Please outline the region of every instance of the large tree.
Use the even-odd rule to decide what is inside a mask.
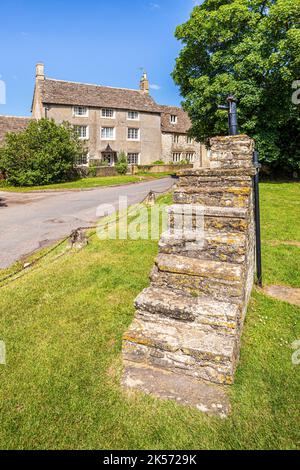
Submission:
[[[10,133],[6,134],[4,145],[0,150],[0,171],[5,175],[7,183],[16,186],[22,186],[43,185],[66,181],[74,176],[74,167],[76,162],[85,150],[74,129],[69,123],[57,124],[53,120],[45,119],[39,120],[32,120],[25,131],[18,133]]]
[[[202,141],[206,141],[214,135],[227,134],[227,121],[223,111],[218,109],[218,105],[224,104],[228,94],[234,94],[238,100],[240,130],[255,138],[263,162],[278,166],[300,169],[300,120],[299,107],[292,102],[293,82],[300,79],[300,0],[205,0],[202,4],[195,7],[188,21],[176,29],[176,37],[184,44],[177,60],[173,76],[184,98],[183,106],[192,119],[192,135]]]

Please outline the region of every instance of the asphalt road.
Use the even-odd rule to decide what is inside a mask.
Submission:
[[[120,196],[127,196],[129,205],[140,202],[144,199],[151,189],[155,191],[165,191],[172,186],[174,180],[169,178],[115,187],[101,188],[83,191],[67,191],[32,193],[12,193],[0,191],[0,268],[7,267],[24,256],[34,251],[66,236],[73,230],[80,227],[93,225],[97,219],[97,210],[101,204],[111,204],[117,210]]]

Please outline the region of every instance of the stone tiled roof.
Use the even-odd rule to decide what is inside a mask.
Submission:
[[[5,134],[8,132],[20,132],[24,130],[28,125],[32,118],[28,117],[4,116],[0,115],[0,143],[4,140]]]
[[[184,134],[188,132],[192,125],[190,119],[188,115],[182,108],[171,106],[160,106],[161,110],[162,132],[172,132]],[[170,120],[171,115],[177,115],[177,124],[172,124]]]
[[[38,85],[40,89],[42,103],[49,104],[74,105],[96,107],[109,107],[119,109],[126,109],[140,111],[144,111],[160,113],[160,108],[150,96],[138,90],[134,90],[108,87],[50,79],[40,80]]]

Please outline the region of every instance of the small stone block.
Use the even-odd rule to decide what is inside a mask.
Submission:
[[[162,399],[167,399],[174,400],[182,405],[194,407],[200,411],[212,415],[217,415],[222,418],[226,418],[230,412],[230,402],[227,393],[226,386],[220,386],[197,380],[188,377],[154,368],[131,363],[125,360],[125,367],[122,379],[122,385],[126,388],[135,389]]]

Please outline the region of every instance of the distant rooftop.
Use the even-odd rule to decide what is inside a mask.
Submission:
[[[0,115],[0,144],[4,139],[4,137],[7,132],[20,132],[26,129],[26,128],[31,120],[31,118],[30,117],[26,117],[6,116]]]
[[[161,114],[162,126],[162,132],[166,132],[187,133],[192,125],[191,121],[187,113],[181,108],[173,106],[164,106],[160,106],[162,115]],[[176,116],[177,118],[176,123],[171,123],[171,116]]]

